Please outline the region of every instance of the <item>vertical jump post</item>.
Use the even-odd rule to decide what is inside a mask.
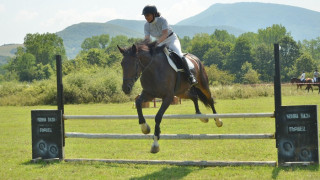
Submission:
[[[58,110],[62,112],[62,117],[64,114],[64,100],[63,90],[62,73],[62,62],[61,55],[56,55],[56,64],[57,82],[57,104]],[[63,120],[62,122],[62,126],[63,136],[65,133],[65,128]],[[65,137],[63,137],[63,146],[65,146]]]

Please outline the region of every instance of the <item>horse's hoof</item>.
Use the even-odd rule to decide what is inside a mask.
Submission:
[[[140,125],[141,129],[144,134],[149,134],[151,130],[150,131],[150,126],[146,123]]]
[[[151,150],[150,152],[153,153],[158,153],[160,151],[160,147],[158,146],[156,146],[152,145]]]
[[[220,119],[215,119],[216,126],[218,127],[222,127],[223,123]]]
[[[206,123],[210,122],[209,121],[209,119],[207,118],[200,118],[201,122]]]

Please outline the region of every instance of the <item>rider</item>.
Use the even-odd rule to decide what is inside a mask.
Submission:
[[[150,39],[150,35],[156,38],[157,40],[157,45],[160,46],[165,45],[170,49],[176,53],[177,53],[179,57],[180,57],[186,73],[189,77],[188,79],[191,85],[193,85],[197,84],[197,81],[193,74],[191,73],[186,60],[182,53],[181,48],[180,42],[177,36],[172,30],[172,29],[168,24],[167,20],[161,16],[160,15],[160,14],[157,10],[156,6],[152,5],[148,5],[143,8],[142,15],[144,15],[147,21],[144,26],[145,39],[151,40]]]
[[[319,73],[317,69],[316,69],[314,73],[314,80],[315,84],[317,82],[319,82]]]
[[[305,73],[304,70],[300,77],[301,82],[305,82]]]

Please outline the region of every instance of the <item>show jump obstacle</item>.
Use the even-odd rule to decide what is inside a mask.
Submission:
[[[156,164],[182,165],[201,166],[228,166],[251,165],[263,165],[274,166],[277,164],[281,166],[296,164],[319,164],[318,135],[318,120],[317,105],[289,106],[282,106],[281,97],[280,67],[279,58],[279,44],[274,44],[275,68],[274,89],[275,107],[274,113],[245,113],[223,114],[191,115],[165,115],[163,119],[187,119],[210,118],[264,118],[266,117],[275,118],[275,122],[276,130],[275,134],[165,134],[161,135],[161,139],[186,139],[190,140],[227,139],[276,139],[276,146],[278,154],[278,161],[238,161],[234,162],[226,161],[184,161],[162,160],[132,160],[110,159],[66,159],[64,154],[65,138],[95,138],[118,139],[152,139],[153,135],[133,134],[97,134],[65,132],[64,123],[65,120],[79,119],[99,119],[104,120],[111,119],[126,120],[139,118],[135,115],[68,115],[64,114],[62,75],[61,56],[56,56],[57,64],[57,94],[58,110],[31,110],[32,126],[32,160],[43,159],[43,160],[58,159],[68,161],[96,161],[114,163]],[[146,115],[145,118],[154,118],[154,115]]]

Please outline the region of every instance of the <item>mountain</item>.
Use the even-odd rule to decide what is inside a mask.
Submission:
[[[237,36],[245,32],[257,32],[258,29],[269,27],[275,24],[282,24],[291,34],[295,40],[314,39],[320,35],[320,12],[313,11],[297,7],[285,5],[265,3],[254,3],[242,2],[244,3],[224,4],[215,4],[199,14],[181,21],[176,24],[171,26],[176,34],[181,38],[185,36],[193,37],[196,33],[205,33],[212,34],[216,29],[225,30],[234,35]],[[73,58],[81,51],[81,45],[85,38],[87,38],[103,34],[108,34],[112,37],[119,35],[124,35],[129,37],[140,38],[144,38],[143,26],[144,28],[145,21],[115,19],[104,23],[81,23],[72,25],[61,31],[56,33],[59,36],[63,39],[67,55],[69,59]],[[0,60],[5,59],[8,55],[3,55],[0,49]]]
[[[280,24],[286,27],[287,31],[291,33],[295,40],[313,39],[320,35],[320,12],[318,12],[302,8],[292,6],[266,3],[256,3],[244,2],[246,3],[222,4],[215,4],[199,14],[181,21],[175,25],[189,25],[205,27],[208,26],[229,26],[243,30],[247,32],[257,32],[258,29],[269,27],[275,24]]]
[[[112,20],[105,23],[84,23],[76,24],[66,28],[62,31],[55,33],[63,39],[67,54],[68,58],[74,58],[81,50],[81,45],[85,38],[103,34],[108,34],[112,37],[119,35],[124,35],[129,37],[142,38],[144,37],[144,27],[145,21],[131,20],[115,19],[117,20]],[[210,26],[206,27],[190,26],[185,26],[173,25],[172,28],[180,37],[188,36],[191,37],[198,33],[206,33],[211,34],[217,29],[221,29],[226,30],[231,33],[238,36],[246,31],[235,28],[226,26]]]
[[[9,58],[14,56],[16,52],[18,47],[22,47],[24,45],[20,44],[6,44],[1,46],[0,47],[0,65],[8,63],[7,62],[7,61]]]
[[[68,27],[62,31],[55,33],[63,39],[66,51],[68,58],[73,58],[79,53],[81,49],[81,45],[84,40],[85,39],[90,37],[99,35],[104,34],[109,34],[111,38],[112,37],[119,35],[124,35],[130,37],[143,37],[143,34],[127,28],[118,25],[107,23],[79,23],[81,24],[76,24]]]

